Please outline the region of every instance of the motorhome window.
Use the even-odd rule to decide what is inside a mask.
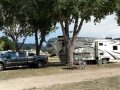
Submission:
[[[51,44],[47,44],[46,48],[47,46],[48,48],[53,46]]]
[[[99,43],[99,46],[103,46],[103,43]]]
[[[118,50],[117,46],[113,46],[113,50]]]
[[[100,53],[100,55],[104,55],[104,53]]]

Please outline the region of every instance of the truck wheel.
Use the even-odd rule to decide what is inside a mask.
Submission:
[[[42,66],[44,65],[43,61],[37,61],[36,65],[37,67],[38,68],[44,67]]]
[[[102,62],[103,64],[107,64],[107,60],[105,59],[103,59]]]
[[[4,70],[3,69],[3,64],[0,63],[0,71]]]

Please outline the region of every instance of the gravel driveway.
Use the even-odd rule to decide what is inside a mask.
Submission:
[[[52,85],[58,84],[71,83],[85,81],[90,80],[88,81],[96,79],[109,77],[113,76],[120,75],[120,68],[113,68],[115,69],[111,68],[113,69],[108,68],[110,69],[106,69],[92,70],[74,70],[70,73],[57,74],[44,76],[29,77],[23,78],[12,79],[8,80],[4,80],[0,81],[0,90],[20,90],[32,88],[36,87],[37,88],[41,88],[48,87]]]

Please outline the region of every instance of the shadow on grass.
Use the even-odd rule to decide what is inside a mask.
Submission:
[[[77,67],[68,68],[66,65],[60,62],[48,62],[49,63],[43,66],[42,68],[48,68],[48,67],[61,67],[62,69],[65,69],[65,70],[79,70],[80,68]],[[38,69],[38,68],[33,68],[29,66],[17,66],[17,67],[8,67],[4,71],[6,71],[6,70],[24,70],[24,69]],[[114,64],[118,62],[109,62],[107,64]],[[93,64],[94,66],[95,64]],[[39,69],[41,69],[39,68]],[[92,64],[91,64],[92,65]],[[83,70],[84,70],[84,69]]]
[[[106,64],[113,64],[118,62],[109,62]]]
[[[81,69],[77,67],[73,67],[71,68],[66,67],[61,69],[70,70],[79,70]],[[82,70],[84,70],[83,68]]]
[[[27,69],[33,69],[31,67],[27,66],[14,66],[12,67],[6,67],[4,71],[11,70],[21,70],[24,69],[22,70]]]
[[[12,70],[18,70],[31,69],[38,69],[38,68],[34,67],[31,67],[26,65],[24,66],[16,66],[4,68],[6,69],[3,71]],[[44,65],[42,68],[46,68],[51,67],[59,67],[64,66],[66,65],[59,62],[49,62],[49,63]],[[40,67],[39,70],[40,69],[41,69]]]
[[[46,64],[46,67],[54,67],[65,66],[65,64],[58,62],[48,62],[50,63]]]

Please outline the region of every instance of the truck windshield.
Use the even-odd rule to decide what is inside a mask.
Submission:
[[[8,51],[7,53],[4,54],[0,57],[4,58],[9,55]]]
[[[6,58],[9,54],[11,57],[16,57],[16,53],[14,52],[9,52],[5,53],[3,56],[2,54],[2,58]]]

